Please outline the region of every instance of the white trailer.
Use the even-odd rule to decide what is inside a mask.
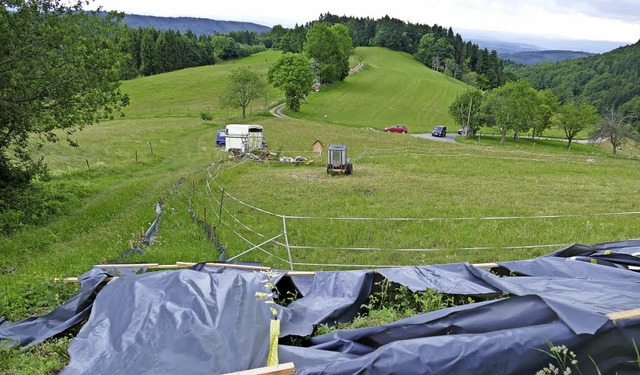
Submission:
[[[253,150],[260,150],[264,148],[263,126],[251,124],[230,124],[226,126],[226,132],[225,147],[226,151],[233,149],[237,149],[243,152],[249,152]]]

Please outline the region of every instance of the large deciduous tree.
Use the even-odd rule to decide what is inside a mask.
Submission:
[[[482,113],[480,110],[484,98],[482,90],[472,88],[458,95],[447,111],[457,125],[463,128],[463,134],[467,136],[473,136],[482,125]]]
[[[124,30],[119,24],[119,16],[111,14],[104,18],[81,11],[82,2],[69,6],[67,2],[52,0],[11,0],[1,1],[0,16],[0,183],[4,186],[26,181],[43,165],[31,157],[30,147],[38,134],[44,140],[57,141],[62,133],[72,145],[70,134],[101,119],[110,117],[128,103],[128,97],[119,91],[119,72],[126,59],[118,44]]]
[[[303,50],[304,54],[310,57],[313,61],[317,76],[321,83],[331,83],[340,81],[347,77],[349,69],[349,58],[352,48],[352,41],[347,28],[343,25],[337,24],[330,27],[327,23],[319,22],[314,24],[307,33],[306,40]]]
[[[576,135],[583,130],[591,127],[598,123],[600,117],[597,112],[596,108],[591,105],[585,103],[578,105],[572,101],[561,106],[558,113],[554,119],[560,129],[564,131],[568,142],[568,150],[570,150],[572,142]]]
[[[482,110],[485,114],[486,125],[497,127],[501,134],[501,139],[500,144],[504,144],[507,131],[514,131],[515,133],[528,131],[531,127],[536,118],[539,103],[538,94],[524,79],[516,82],[510,82],[502,86],[491,91],[483,106]]]
[[[591,134],[589,138],[593,141],[607,140],[611,143],[614,155],[616,151],[628,138],[632,138],[637,141],[639,137],[630,124],[629,117],[621,114],[613,108],[610,108]]]
[[[264,96],[266,92],[266,85],[262,74],[248,67],[240,67],[231,71],[224,93],[220,100],[223,106],[233,108],[242,107],[242,117],[246,118],[246,109],[253,99],[257,99]]]
[[[295,112],[299,110],[301,103],[312,90],[314,78],[311,68],[311,62],[307,57],[301,54],[288,53],[284,53],[281,57],[275,64],[271,66],[268,72],[268,81],[275,87],[284,91],[286,103],[291,110]]]
[[[532,139],[542,136],[544,131],[552,125],[552,120],[554,113],[559,109],[559,103],[557,97],[549,90],[542,90],[537,93],[538,99],[538,104],[533,121],[531,124]]]

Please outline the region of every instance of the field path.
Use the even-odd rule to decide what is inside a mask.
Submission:
[[[270,112],[273,116],[284,119],[294,119],[288,116],[287,116],[282,112],[285,106],[285,102],[274,107],[270,110]]]

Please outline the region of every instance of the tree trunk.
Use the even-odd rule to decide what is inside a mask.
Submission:
[[[246,110],[246,106],[242,106],[242,118],[244,119],[247,117],[245,116]]]
[[[500,145],[504,145],[506,136],[506,133],[501,133],[501,136]]]
[[[572,138],[568,138],[568,149],[570,152],[572,142]]]

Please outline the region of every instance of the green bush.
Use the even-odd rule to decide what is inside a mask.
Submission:
[[[13,187],[5,187],[0,189],[0,235],[8,235],[29,225],[40,224],[58,215],[69,212],[80,204],[80,198],[87,194],[77,184],[73,184],[62,181],[38,181]]]
[[[203,121],[209,122],[213,120],[213,115],[207,112],[201,112],[200,117],[201,117]]]

